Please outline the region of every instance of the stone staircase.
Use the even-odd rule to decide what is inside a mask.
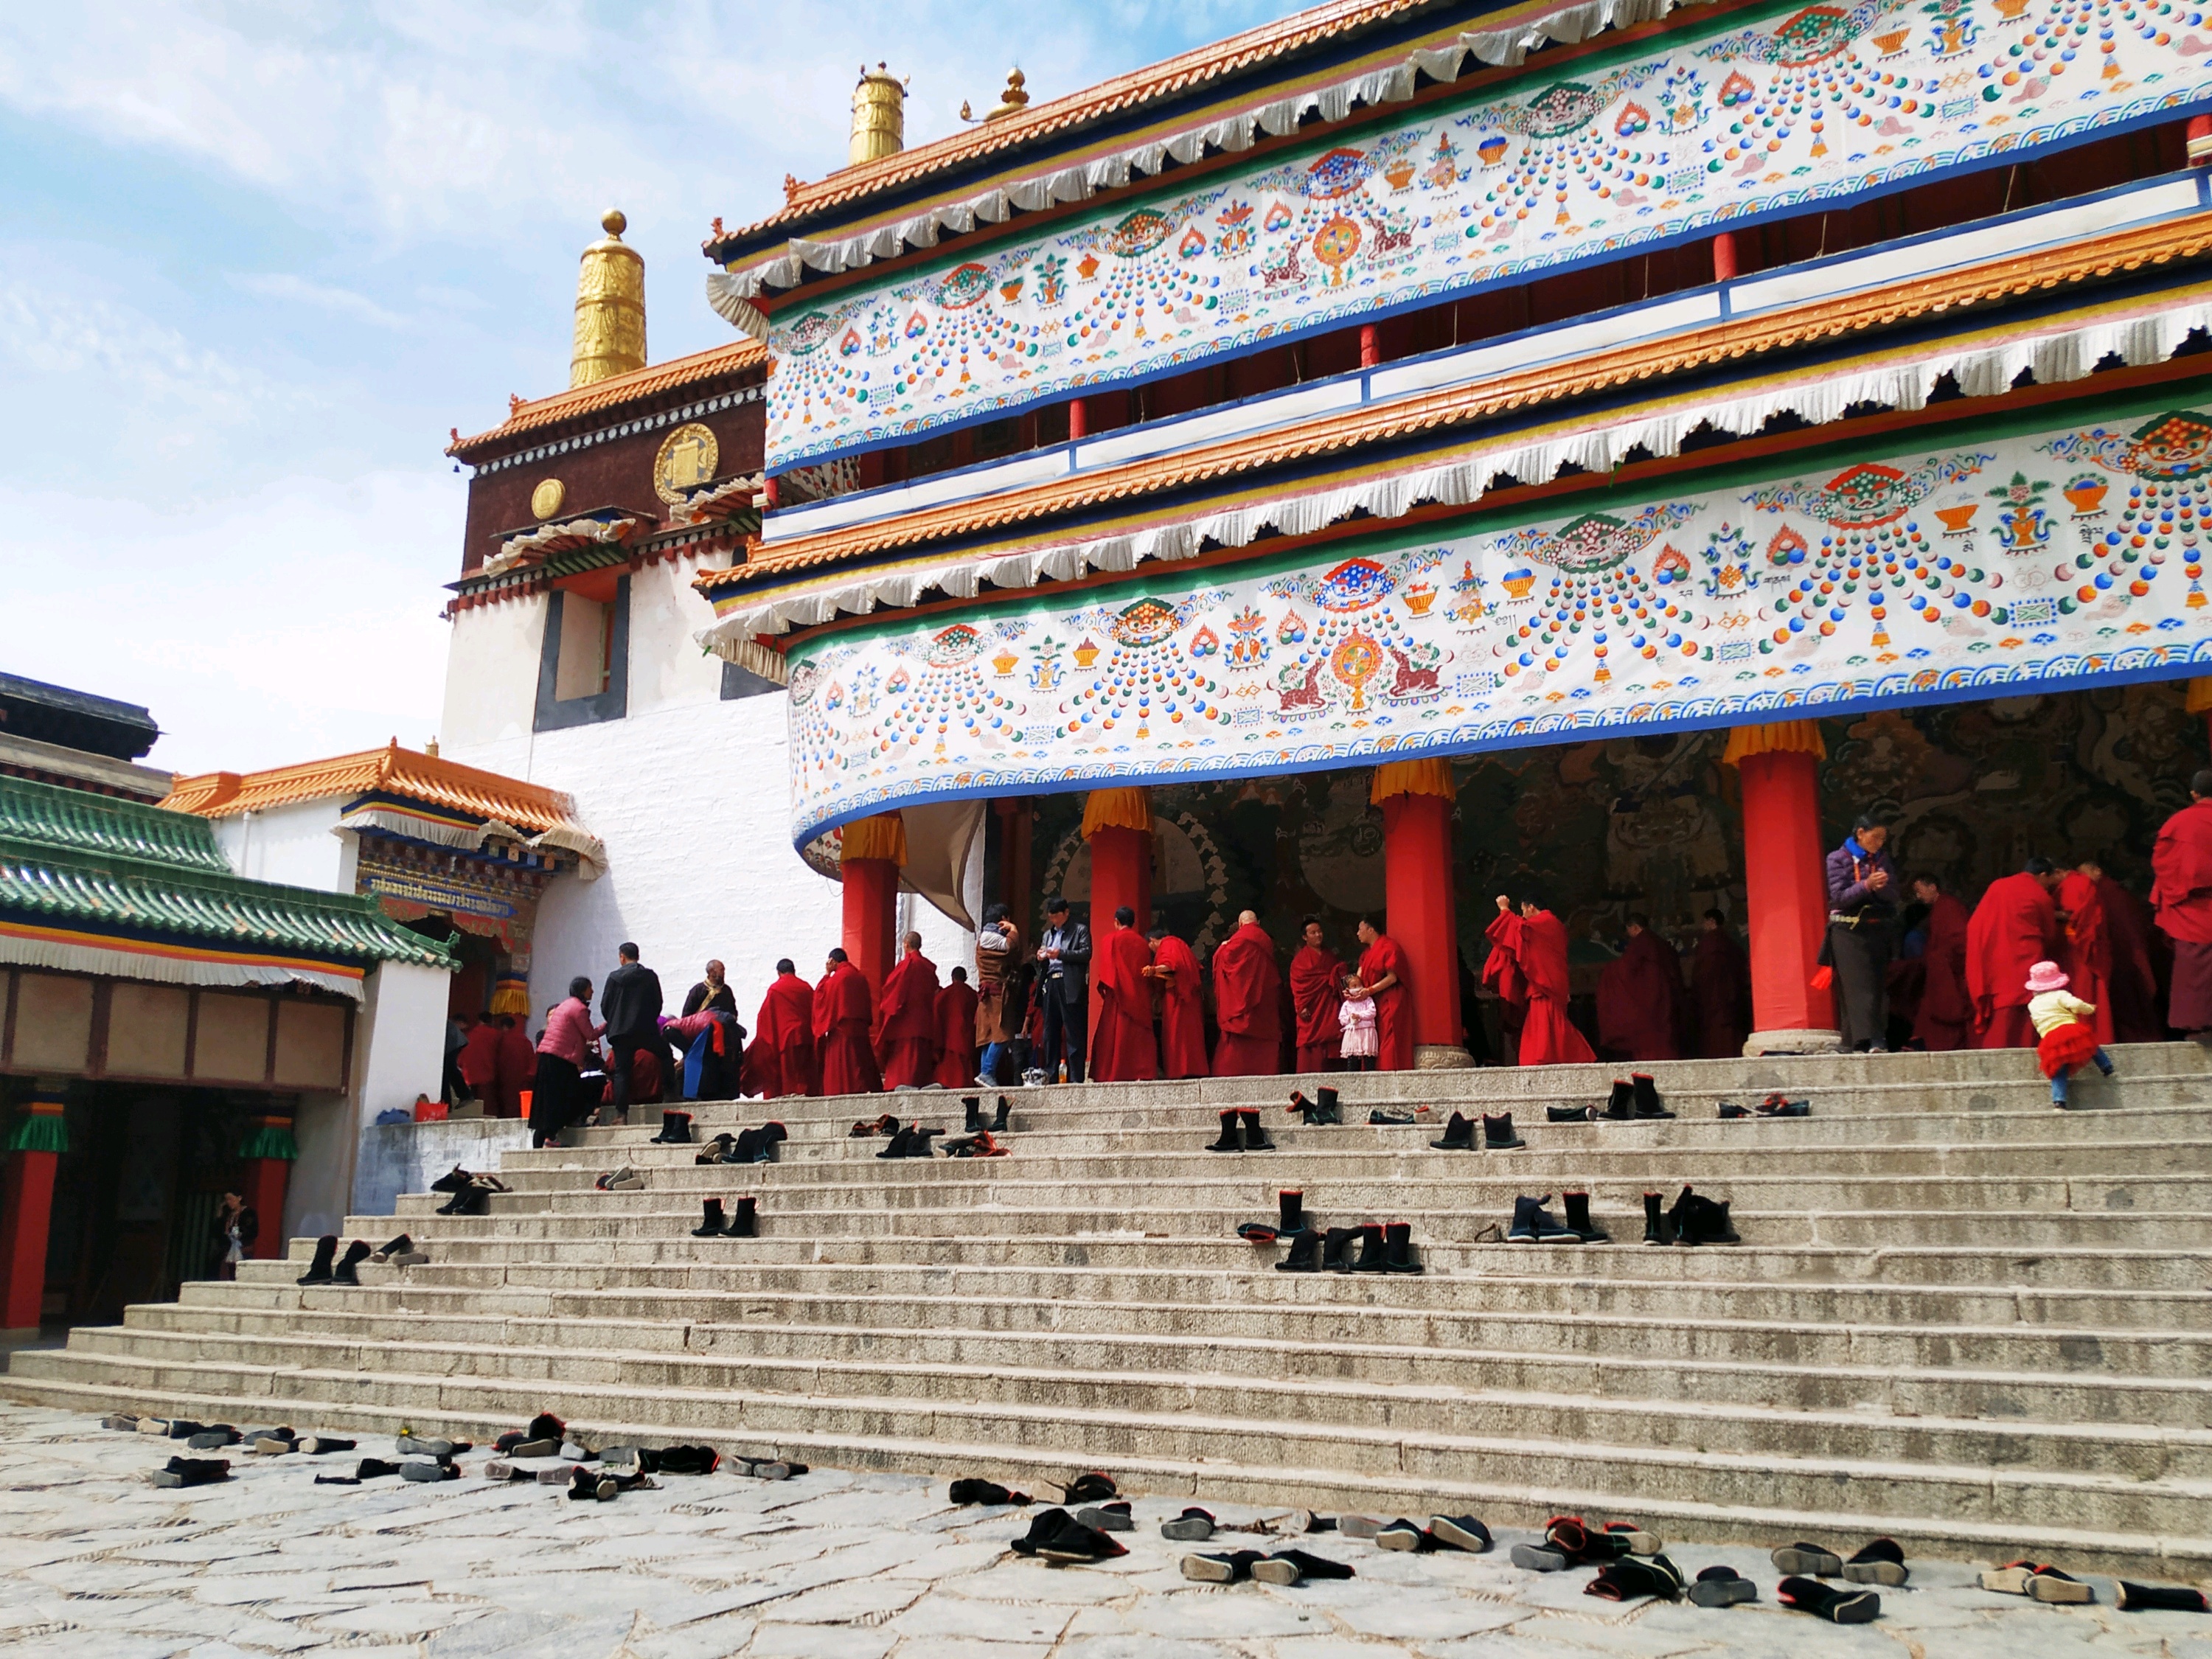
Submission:
[[[1133,1491],[1530,1523],[1558,1511],[1637,1516],[1670,1535],[1719,1541],[1898,1535],[1911,1549],[2189,1578],[2212,1577],[2212,1061],[2193,1044],[2121,1048],[2118,1081],[2077,1080],[2074,1111],[2054,1111],[2027,1053],[1683,1062],[1654,1068],[1676,1121],[1551,1126],[1545,1106],[1601,1099],[1610,1073],[1589,1066],[1341,1079],[1351,1119],[1376,1105],[1431,1104],[1435,1126],[1295,1127],[1281,1109],[1289,1079],[1014,1091],[1011,1158],[884,1161],[846,1130],[884,1097],[697,1107],[701,1135],[780,1117],[792,1133],[775,1167],[696,1167],[691,1149],[649,1146],[658,1113],[628,1128],[572,1132],[574,1146],[507,1154],[489,1215],[442,1219],[428,1195],[348,1228],[374,1244],[404,1227],[432,1257],[414,1269],[362,1268],[362,1289],[296,1287],[309,1246],[71,1336],[68,1348],[15,1355],[5,1392],[32,1402],[381,1431],[404,1425],[484,1438],[550,1408],[593,1437],[684,1439],[826,1464],[994,1476],[1025,1487],[1101,1467]],[[1284,1275],[1234,1227],[1273,1216],[1281,1186],[1297,1186],[1319,1224],[1410,1221],[1425,1274]],[[1471,1243],[1517,1195],[1585,1187],[1614,1245],[1540,1247]],[[1741,1247],[1644,1247],[1640,1194],[1685,1185],[1731,1202]],[[1428,1146],[1451,1109],[1513,1110],[1526,1150],[1445,1153]],[[761,1238],[693,1239],[702,1198],[759,1194]],[[1275,1153],[1208,1154],[1221,1108],[1263,1107]],[[1714,1105],[1780,1089],[1813,1103],[1808,1120],[1718,1121]],[[957,1096],[902,1096],[905,1114],[957,1127]],[[598,1193],[594,1176],[627,1162],[647,1177],[642,1191]]]

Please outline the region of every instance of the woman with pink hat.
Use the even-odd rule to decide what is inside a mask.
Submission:
[[[2069,976],[2052,961],[2039,961],[2032,966],[2025,986],[2030,995],[2027,1011],[2039,1036],[2038,1054],[2039,1067],[2051,1082],[2052,1103],[2063,1108],[2068,1103],[2069,1075],[2079,1065],[2094,1062],[2106,1077],[2113,1075],[2113,1064],[2098,1042],[2091,1020],[2097,1007],[2070,994]]]

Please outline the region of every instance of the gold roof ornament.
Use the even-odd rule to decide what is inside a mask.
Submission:
[[[959,118],[972,125],[980,122],[988,123],[1017,113],[1027,106],[1031,99],[1025,89],[1025,77],[1018,66],[1011,69],[999,105],[979,118],[973,114],[969,104],[964,100],[959,113]]]
[[[885,63],[879,61],[877,70],[870,72],[863,64],[853,96],[848,164],[855,165],[902,151],[903,148],[903,109],[907,83],[890,76]]]
[[[644,270],[641,256],[620,239],[628,222],[620,210],[610,210],[600,220],[606,237],[589,246],[581,257],[575,308],[570,384],[571,389],[643,368],[647,362]]]

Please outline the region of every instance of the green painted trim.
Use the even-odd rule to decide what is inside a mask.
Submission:
[[[296,1141],[289,1127],[264,1126],[251,1133],[242,1143],[238,1155],[242,1159],[272,1158],[295,1162],[300,1155]]]
[[[65,1120],[60,1114],[27,1113],[19,1119],[7,1143],[7,1152],[46,1152],[58,1154],[68,1152],[69,1144]]]

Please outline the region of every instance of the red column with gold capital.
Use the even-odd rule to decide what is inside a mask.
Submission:
[[[850,959],[868,980],[872,993],[879,996],[885,977],[896,961],[896,929],[899,873],[908,857],[902,816],[894,812],[848,823],[842,835],[842,927],[841,942]]]
[[[1096,969],[1096,953],[1113,929],[1115,909],[1125,905],[1133,909],[1139,930],[1149,929],[1153,836],[1148,792],[1142,787],[1091,791],[1087,796],[1081,832],[1089,847],[1091,873],[1091,920],[1094,958],[1090,995],[1090,1030],[1097,1031],[1101,1018],[1101,996]]]
[[[1370,798],[1383,812],[1387,932],[1408,957],[1416,1066],[1425,1068],[1469,1066],[1473,1060],[1463,1045],[1453,867],[1452,815],[1455,792],[1448,760],[1429,759],[1385,763],[1376,769]]]
[[[32,1097],[9,1133],[4,1174],[0,1174],[0,1296],[4,1296],[4,1307],[0,1307],[0,1331],[34,1333],[40,1324],[44,1291],[53,1187],[59,1155],[68,1150],[64,1097],[59,1090],[41,1090]]]
[[[1827,906],[1815,769],[1826,751],[1816,721],[1798,720],[1735,728],[1722,760],[1738,769],[1741,784],[1747,901],[1754,1027],[1746,1052],[1821,1052],[1838,1044],[1830,992],[1811,984],[1826,929]]]
[[[261,1114],[251,1118],[240,1152],[243,1170],[239,1194],[256,1213],[259,1231],[248,1254],[254,1259],[276,1259],[284,1255],[287,1237],[283,1216],[290,1169],[299,1155],[291,1113]]]

